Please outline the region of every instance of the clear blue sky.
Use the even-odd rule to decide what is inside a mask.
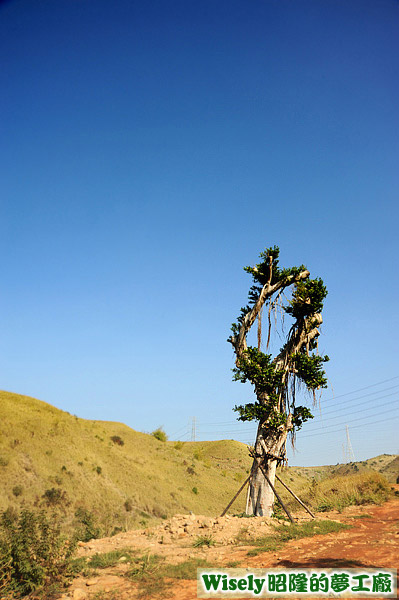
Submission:
[[[232,349],[226,342],[230,328],[246,298],[250,280],[241,267],[254,263],[264,246],[280,245],[282,266],[306,263],[313,276],[321,276],[329,289],[320,348],[332,358],[327,367],[331,386],[320,403],[323,417],[308,423],[298,435],[298,451],[292,464],[336,463],[341,460],[347,422],[356,458],[398,452],[399,378],[398,364],[398,313],[399,3],[395,0],[268,0],[249,2],[230,0],[173,0],[138,2],[130,0],[11,0],[0,4],[1,114],[1,388],[39,398],[83,418],[121,421],[138,430],[151,431],[161,424],[172,437],[190,438],[189,418],[196,415],[198,439],[232,438],[253,441],[252,426],[236,422],[232,407],[253,398],[251,388],[231,381]],[[341,395],[375,384],[380,385],[346,396]]]

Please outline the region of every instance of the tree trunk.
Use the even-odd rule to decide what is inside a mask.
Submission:
[[[273,457],[278,457],[286,442],[288,432],[286,427],[282,427],[277,430],[269,430],[266,425],[259,424],[255,446],[255,452],[258,458],[254,460],[252,467],[252,475],[250,480],[249,491],[247,499],[246,513],[250,515],[271,517],[273,511],[274,497],[274,493],[265,478],[262,472],[258,467],[258,460],[260,460],[264,469],[272,484],[275,485],[275,479],[277,460]]]

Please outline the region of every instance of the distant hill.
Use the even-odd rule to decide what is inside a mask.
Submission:
[[[71,522],[77,509],[84,509],[93,513],[105,534],[111,533],[116,525],[126,528],[144,525],[151,520],[185,512],[208,515],[220,513],[236,492],[249,473],[251,462],[245,445],[232,440],[209,442],[160,442],[151,435],[138,432],[121,423],[80,419],[39,400],[3,391],[0,396],[0,509],[39,506],[60,510]],[[363,468],[364,462],[332,467],[295,468],[283,469],[281,477],[296,490],[308,484],[310,478],[322,478],[343,469]],[[382,472],[392,480],[396,480],[399,457],[384,455],[365,462],[368,467]],[[233,508],[234,512],[244,511],[245,494],[241,494]]]

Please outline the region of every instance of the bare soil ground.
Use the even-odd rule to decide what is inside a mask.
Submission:
[[[222,566],[235,561],[240,561],[238,566],[258,568],[287,568],[310,567],[320,568],[337,567],[358,567],[399,568],[399,496],[395,497],[381,506],[370,505],[349,507],[342,512],[321,513],[318,517],[337,521],[351,525],[351,529],[332,534],[316,536],[290,541],[276,552],[266,552],[254,557],[246,556],[250,547],[237,545],[237,535],[246,527],[250,536],[262,536],[274,530],[270,520],[263,518],[246,518],[227,517],[214,519],[192,515],[178,515],[154,529],[143,531],[130,531],[111,538],[96,540],[80,545],[79,556],[88,556],[113,550],[127,548],[164,556],[166,561],[175,564],[191,558],[203,558],[215,566]],[[78,600],[102,597],[118,600],[132,600],[141,597],[137,584],[129,580],[125,575],[130,566],[122,560],[116,566],[98,571],[96,575],[89,578],[78,577],[59,600],[73,599]],[[169,590],[166,596],[176,600],[192,600],[196,598],[196,581],[180,581]],[[193,544],[198,536],[211,535],[216,542],[216,546],[195,548]],[[298,522],[309,519],[307,513],[297,513]],[[399,490],[398,484],[394,489]]]

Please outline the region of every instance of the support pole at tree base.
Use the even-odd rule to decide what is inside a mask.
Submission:
[[[286,513],[291,522],[294,523],[294,520],[291,515],[288,509],[284,504],[282,500],[277,491],[271,482],[259,460],[253,453],[249,453],[256,461],[257,468],[259,468],[273,491],[277,499]],[[284,483],[280,477],[276,473],[275,477],[305,509],[312,517],[312,518],[316,518],[312,512],[289,487],[288,485]],[[242,491],[247,484],[250,480],[252,473],[251,473],[244,482],[239,489],[235,495],[223,511],[220,516],[223,517]]]
[[[236,494],[224,510],[221,514],[220,516],[223,517],[226,513],[227,511],[239,495],[244,488],[247,483],[248,483],[250,479],[250,475],[249,475]]]
[[[288,486],[282,481],[280,477],[276,474],[275,476],[278,481],[288,490],[291,494],[305,509],[312,517],[312,518],[316,518],[315,516],[310,510]]]

